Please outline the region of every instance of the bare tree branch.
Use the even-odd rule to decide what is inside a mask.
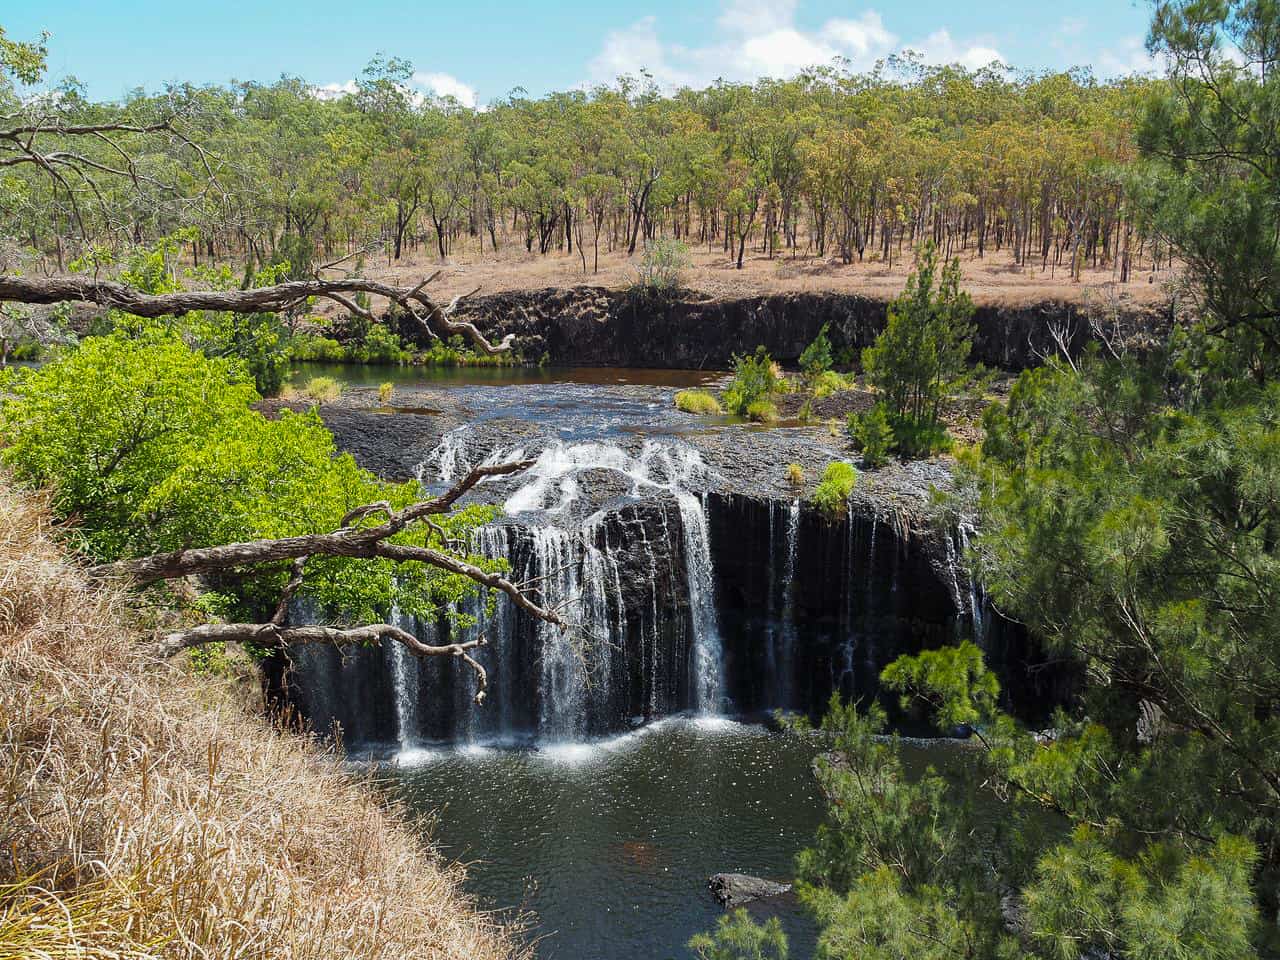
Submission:
[[[461,643],[442,645],[425,644],[411,633],[393,625],[384,623],[348,628],[320,625],[283,626],[275,622],[259,624],[247,623],[209,624],[172,632],[162,638],[155,650],[160,657],[169,658],[186,649],[219,642],[253,643],[264,646],[281,647],[315,643],[322,643],[335,646],[368,646],[391,640],[401,643],[412,653],[420,657],[452,657],[462,660],[477,677],[477,689],[473,699],[476,704],[483,703],[487,690],[487,671],[469,652],[487,644],[485,637]]]
[[[365,293],[383,297],[405,308],[432,336],[465,334],[477,348],[490,355],[511,351],[515,335],[509,334],[499,344],[492,344],[472,323],[452,320],[451,315],[467,294],[456,298],[443,308],[422,291],[425,282],[413,287],[400,287],[360,277],[296,280],[254,289],[217,291],[182,291],[157,295],[143,294],[119,282],[83,277],[57,277],[45,278],[0,276],[0,300],[36,304],[49,304],[74,301],[89,302],[142,317],[175,316],[198,310],[224,311],[236,313],[279,312],[298,305],[315,296],[339,301],[344,308],[368,317],[345,294]],[[425,308],[425,318],[413,308],[415,303]]]
[[[259,565],[318,556],[392,560],[399,562],[417,562],[456,574],[507,595],[516,605],[538,619],[564,628],[566,624],[555,611],[545,608],[500,574],[492,573],[436,548],[386,542],[418,521],[448,512],[460,497],[486,478],[513,474],[529,468],[535,461],[528,460],[475,468],[442,495],[392,512],[385,503],[367,505],[348,514],[343,528],[327,534],[310,534],[278,539],[268,539],[180,550],[91,567],[93,577],[128,579],[139,585],[194,575],[204,575]],[[374,526],[363,527],[351,525],[375,513],[386,513],[388,519]]]

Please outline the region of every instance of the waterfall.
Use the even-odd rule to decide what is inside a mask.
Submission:
[[[542,622],[537,625],[541,643],[539,693],[539,734],[558,740],[573,739],[585,731],[585,656],[580,637],[575,637],[554,625]],[[574,537],[559,528],[545,526],[532,529],[533,549],[533,574],[543,603],[553,606],[572,604],[580,608],[583,594],[579,577],[580,561]]]
[[[693,687],[697,712],[706,714],[718,712],[722,694],[722,646],[714,588],[710,542],[704,502],[698,497],[686,491],[676,490],[684,535],[684,551],[694,638]]]
[[[795,589],[801,503],[800,499],[793,499],[789,505],[786,530],[786,557],[783,576],[783,599],[781,632],[781,648],[779,652],[779,706],[791,706],[794,701],[794,650],[796,638]]]
[[[390,641],[387,645],[390,660],[394,694],[398,745],[401,751],[412,749],[417,738],[417,704],[418,698],[417,663],[402,643]],[[411,618],[405,616],[393,606],[389,623],[412,633],[415,626]]]

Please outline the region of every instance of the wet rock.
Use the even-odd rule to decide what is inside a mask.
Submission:
[[[708,886],[715,899],[725,908],[732,909],[753,901],[778,896],[792,891],[792,885],[780,883],[740,873],[720,873],[709,878]]]

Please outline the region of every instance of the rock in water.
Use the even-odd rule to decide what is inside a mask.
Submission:
[[[793,885],[779,883],[743,874],[733,873],[722,873],[711,876],[708,883],[711,893],[722,906],[732,909],[752,901],[776,896],[790,892]]]

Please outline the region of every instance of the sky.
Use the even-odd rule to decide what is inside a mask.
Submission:
[[[417,87],[477,106],[502,98],[518,87],[533,95],[603,83],[645,67],[664,86],[791,76],[802,68],[844,57],[858,70],[889,54],[912,48],[931,61],[980,66],[996,58],[1017,68],[1034,70],[1089,66],[1103,78],[1153,69],[1143,47],[1150,6],[1142,0],[1075,0],[1070,4],[976,0],[879,0],[867,3],[832,0],[671,0],[624,4],[563,0],[535,4],[503,0],[453,0],[449,2],[377,0],[265,0],[204,3],[169,0],[0,0],[0,22],[11,39],[30,39],[48,31],[50,77],[76,76],[95,99],[116,99],[139,85],[153,91],[167,82],[224,83],[233,79],[271,82],[284,73],[336,91],[352,81],[376,52],[411,60]]]

